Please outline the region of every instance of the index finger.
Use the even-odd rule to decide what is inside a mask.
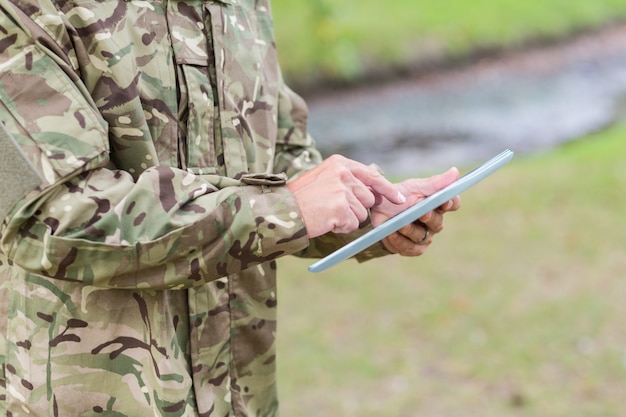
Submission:
[[[374,193],[385,198],[395,204],[404,204],[407,200],[405,196],[398,190],[394,184],[389,181],[376,169],[362,164],[355,161],[350,161],[349,169],[356,178],[371,189]]]

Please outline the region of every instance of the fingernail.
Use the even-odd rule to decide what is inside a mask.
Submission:
[[[398,200],[399,200],[401,204],[405,203],[407,200],[405,196],[400,192],[398,192]]]

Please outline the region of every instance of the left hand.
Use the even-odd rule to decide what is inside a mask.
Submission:
[[[436,209],[422,216],[419,221],[406,226],[382,240],[383,245],[391,252],[406,256],[419,256],[423,254],[431,243],[434,235],[442,231],[444,226],[444,221],[443,217],[446,212],[459,210],[460,206],[460,197],[456,196]],[[377,226],[423,199],[455,181],[459,176],[459,172],[456,168],[452,168],[441,174],[426,178],[409,179],[395,185],[408,201],[401,205],[393,204],[383,198],[381,203],[371,208],[371,219],[373,226]]]

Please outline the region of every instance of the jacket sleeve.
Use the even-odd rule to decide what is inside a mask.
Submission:
[[[136,177],[116,168],[110,159],[108,128],[88,94],[62,61],[37,42],[3,13],[0,22],[0,118],[13,139],[0,141],[2,148],[15,148],[19,157],[0,181],[0,195],[12,204],[1,212],[0,249],[13,264],[31,273],[103,287],[120,288],[185,288],[205,282],[305,248],[308,243],[296,202],[286,187],[252,186],[235,181],[220,183],[171,167],[152,166]],[[13,187],[28,172],[36,172],[30,178],[40,178],[35,188]]]

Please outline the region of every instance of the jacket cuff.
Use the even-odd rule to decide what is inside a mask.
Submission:
[[[295,253],[308,247],[309,242],[304,221],[297,203],[290,190],[283,186],[262,186],[255,187],[243,187],[245,196],[252,211],[256,225],[257,243],[257,252],[259,256],[272,259],[279,256]]]

